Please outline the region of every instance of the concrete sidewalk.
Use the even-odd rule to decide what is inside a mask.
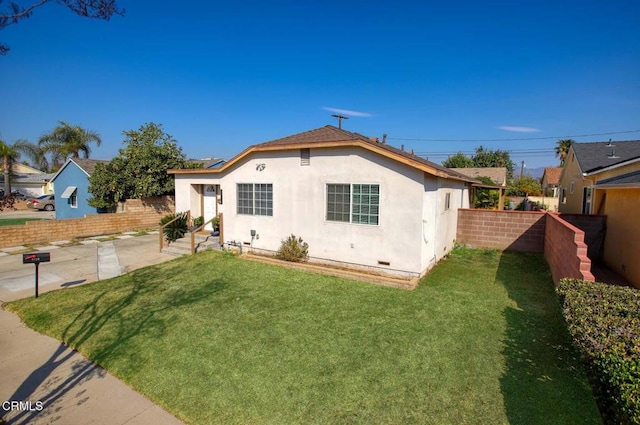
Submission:
[[[9,424],[181,424],[178,420],[79,354],[53,339],[29,329],[12,313],[0,310],[0,416]],[[142,267],[174,259],[171,255],[158,253],[158,235],[148,235],[67,247],[51,248],[51,262],[40,264],[40,293],[112,277]],[[9,301],[34,295],[34,265],[22,265],[22,256],[17,254],[0,257],[0,301]]]

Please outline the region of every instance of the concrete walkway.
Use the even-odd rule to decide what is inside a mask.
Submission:
[[[12,313],[0,309],[0,416],[9,424],[181,424],[177,419],[94,364],[55,340],[29,329]],[[142,267],[176,258],[158,251],[157,235],[147,235],[66,247],[47,247],[51,254],[51,262],[40,264],[40,293],[60,289],[114,276]],[[0,257],[0,301],[5,302],[34,295],[34,265],[22,265],[22,255],[14,254]]]

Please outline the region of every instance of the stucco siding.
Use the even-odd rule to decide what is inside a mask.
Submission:
[[[351,148],[311,149],[310,165],[302,166],[299,150],[254,153],[225,173],[208,175],[176,175],[176,210],[188,210],[191,202],[178,194],[188,193],[193,184],[219,184],[223,194],[223,202],[217,209],[224,214],[224,233],[226,241],[234,240],[260,250],[277,251],[282,240],[292,233],[303,238],[309,245],[309,256],[317,260],[326,260],[367,267],[396,274],[417,275],[425,268],[421,257],[423,233],[424,172],[373,153],[352,147]],[[380,189],[379,225],[372,225],[330,221],[326,220],[326,184],[378,184]],[[265,183],[273,185],[273,216],[258,216],[238,214],[236,185],[240,183]],[[256,231],[257,237],[251,238],[251,229]]]
[[[640,241],[640,222],[637,217],[640,206],[640,189],[607,189],[604,209],[604,213],[607,217],[607,229],[605,238],[603,258],[606,264],[633,284],[636,288],[640,288]]]
[[[384,270],[412,273],[420,273],[419,245],[422,184],[422,173],[371,153],[350,148],[312,150],[310,166],[301,166],[299,152],[293,151],[255,154],[225,178],[222,186],[225,197],[223,207],[225,218],[225,238],[251,244],[253,248],[276,251],[281,241],[292,233],[303,238],[309,245],[309,254],[312,258],[367,266]],[[357,224],[331,221],[326,220],[326,184],[378,184],[380,188],[380,212],[378,225]],[[273,217],[236,214],[236,187],[237,183],[273,183]],[[251,239],[251,230],[255,230],[259,238]],[[262,171],[257,170],[257,164],[265,164]]]

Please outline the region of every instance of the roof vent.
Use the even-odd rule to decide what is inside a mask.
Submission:
[[[382,144],[386,144],[386,142],[387,134],[385,134],[387,133],[383,134]]]
[[[612,142],[610,138],[606,146],[609,147],[613,147],[614,145],[613,146]]]
[[[615,155],[615,149],[612,147],[611,150],[611,154],[607,156],[609,157],[607,158],[611,159],[620,158],[620,157]],[[612,146],[614,145],[610,145]]]

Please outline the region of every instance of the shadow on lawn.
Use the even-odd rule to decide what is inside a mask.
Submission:
[[[507,416],[510,424],[570,424],[601,423],[597,409],[566,329],[547,265],[542,255],[504,252],[501,256],[495,283],[502,284],[517,307],[505,307],[504,314],[506,325],[503,353],[505,360],[505,372],[500,382]]]
[[[71,347],[84,350],[98,364],[102,364],[121,355],[126,356],[128,368],[135,368],[143,359],[138,358],[136,349],[131,343],[133,338],[143,335],[147,338],[161,338],[166,330],[168,310],[195,303],[228,286],[224,280],[215,280],[207,284],[188,287],[178,285],[172,286],[170,282],[182,273],[181,267],[169,269],[147,268],[127,275],[131,281],[129,290],[123,291],[121,286],[114,289],[109,287],[109,281],[100,282],[104,289],[91,300],[66,328],[62,335],[62,340]],[[65,345],[61,344],[46,362],[31,373],[8,400],[36,400],[34,392],[38,390],[37,399],[43,403],[42,411],[23,411],[12,417],[9,423],[30,423],[37,417],[56,415],[62,408],[58,402],[78,385],[95,377],[103,378],[105,371],[90,361],[84,359],[71,363],[71,372],[55,371],[75,354]],[[90,398],[82,389],[76,395],[75,405],[81,405]],[[60,420],[60,416],[48,418],[50,423]]]

